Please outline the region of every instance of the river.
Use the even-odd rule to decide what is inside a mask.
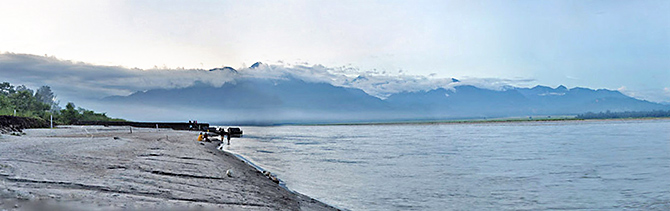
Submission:
[[[244,127],[244,138],[234,139],[227,148],[275,174],[291,189],[344,209],[357,210],[569,210],[670,210],[670,120],[609,120],[603,121],[518,122],[504,123],[367,125]]]

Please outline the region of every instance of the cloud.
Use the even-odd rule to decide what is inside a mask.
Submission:
[[[6,53],[0,55],[0,77],[15,84],[25,84],[29,86],[36,87],[43,85],[49,85],[62,97],[75,99],[80,98],[100,98],[111,95],[127,95],[136,91],[160,88],[173,88],[190,86],[196,81],[200,81],[218,86],[230,80],[232,73],[223,71],[190,70],[182,69],[134,69],[117,66],[103,66],[71,61],[61,60],[54,57],[38,56],[34,55]]]
[[[634,98],[646,100],[654,102],[666,103],[670,103],[670,88],[666,87],[662,89],[640,89],[632,90],[625,86],[621,86],[616,90],[626,95]]]
[[[273,64],[261,64],[254,68],[246,67],[237,68],[237,72],[225,70],[181,69],[165,69],[161,68],[147,69],[129,68],[118,66],[104,66],[58,59],[54,57],[23,54],[4,53],[0,55],[0,78],[13,84],[18,85],[23,84],[31,88],[35,89],[43,85],[51,86],[61,102],[75,102],[79,105],[85,106],[95,104],[98,99],[113,95],[128,95],[138,91],[143,91],[153,89],[166,89],[187,87],[199,82],[215,86],[220,86],[226,83],[245,78],[259,78],[285,80],[291,78],[295,78],[310,82],[327,83],[337,86],[360,89],[373,96],[383,99],[394,93],[423,91],[441,88],[450,89],[459,85],[470,85],[493,90],[502,90],[512,87],[525,87],[537,85],[535,80],[522,78],[510,79],[465,77],[457,80],[432,76],[412,75],[400,73],[394,74],[384,71],[375,70],[363,71],[357,68],[348,66],[334,67],[327,67],[323,65],[303,63],[293,64],[279,61]],[[657,89],[631,89],[626,86],[621,86],[618,91],[632,97],[657,102],[670,102],[670,86]]]
[[[628,91],[627,87],[626,86],[622,86],[618,88],[617,87],[617,91],[622,92],[622,93]]]
[[[293,64],[281,62],[274,64],[262,64],[254,68],[246,67],[238,68],[237,72],[225,70],[181,69],[145,69],[129,68],[118,66],[104,66],[63,60],[53,57],[22,54],[5,53],[0,55],[0,77],[14,84],[24,84],[30,87],[36,88],[43,85],[51,86],[61,100],[68,101],[75,101],[82,100],[93,101],[111,95],[128,95],[134,92],[162,88],[166,89],[188,87],[199,81],[216,87],[238,79],[247,78],[284,79],[295,78],[310,82],[327,83],[338,86],[362,89],[369,94],[383,99],[394,93],[420,91],[442,88],[450,89],[455,86],[468,84],[491,89],[503,89],[508,86],[533,81],[528,79],[467,78],[456,82],[450,78],[440,78],[417,75],[409,75],[403,74],[395,75],[384,72],[374,71],[364,71],[351,67],[327,67],[319,64],[311,65],[307,63]]]
[[[433,76],[411,75],[402,74],[398,75],[394,75],[383,71],[362,71],[353,67],[326,67],[322,65],[294,64],[281,63],[277,65],[263,65],[256,69],[244,68],[239,70],[243,77],[262,78],[285,78],[289,76],[312,82],[319,82],[332,84],[336,86],[355,88],[360,89],[373,96],[383,99],[394,93],[405,92],[411,92],[431,90],[439,88],[451,89],[455,86],[462,85],[473,85],[482,88],[497,90],[501,90],[511,86],[515,86],[524,84],[535,81],[532,79],[510,79],[488,78],[465,78],[461,79],[456,82],[451,78],[438,78]]]

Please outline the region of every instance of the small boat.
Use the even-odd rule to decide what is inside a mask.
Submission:
[[[227,130],[228,134],[232,137],[242,137],[243,131],[239,128],[233,127],[229,127]]]

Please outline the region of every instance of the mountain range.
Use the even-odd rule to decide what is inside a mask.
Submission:
[[[490,118],[549,115],[574,115],[587,112],[668,110],[670,106],[632,98],[614,90],[579,88],[537,86],[532,88],[506,87],[501,90],[491,90],[469,85],[457,85],[449,89],[444,88],[422,91],[394,93],[384,99],[370,95],[360,89],[336,86],[327,83],[309,82],[293,77],[286,77],[279,79],[245,78],[226,83],[218,87],[199,82],[189,87],[169,89],[158,89],[136,92],[127,96],[113,96],[102,99],[105,103],[119,105],[148,106],[178,113],[190,112],[195,116],[213,122],[248,122],[268,124],[287,123],[324,123],[376,121],[429,120],[476,118]]]

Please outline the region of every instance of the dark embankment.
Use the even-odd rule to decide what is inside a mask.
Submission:
[[[175,122],[142,122],[120,121],[79,121],[74,125],[89,125],[112,126],[127,126],[149,128],[168,128],[176,130],[187,130],[196,129],[200,130],[209,128],[210,125],[207,123],[201,123],[193,124],[195,123]]]
[[[49,127],[49,123],[41,119],[26,117],[22,117],[10,116],[0,115],[0,132],[3,133],[16,132],[20,132],[24,129],[31,128],[44,128]]]

